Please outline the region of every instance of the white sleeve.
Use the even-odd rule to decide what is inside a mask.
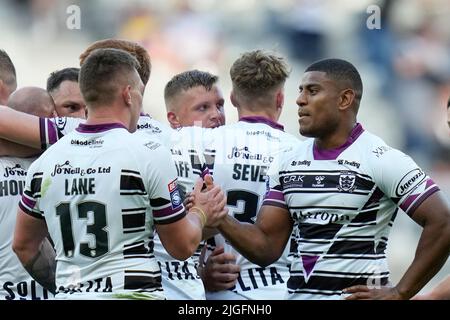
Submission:
[[[388,149],[385,152],[376,154],[374,156],[373,166],[375,182],[384,193],[405,212],[411,216],[417,207],[427,198],[432,194],[440,189],[427,174],[407,155],[395,149]]]
[[[148,187],[150,205],[153,211],[154,224],[167,224],[177,221],[185,216],[185,212],[177,180],[177,173],[169,150],[158,142],[146,141],[143,145],[150,150],[146,152],[143,159],[151,159],[151,161],[146,160],[145,169],[145,182]]]
[[[38,168],[39,162],[39,158],[31,165],[27,171],[26,183],[19,205],[20,209],[26,213],[36,218],[44,219],[44,214],[39,208],[39,200],[41,197],[41,192],[43,177],[43,173]]]

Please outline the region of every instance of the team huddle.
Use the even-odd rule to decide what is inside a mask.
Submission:
[[[0,50],[0,161],[4,173],[0,182],[0,299],[184,299],[188,300],[361,299],[411,299],[438,272],[447,259],[450,251],[450,209],[439,187],[410,157],[388,145],[356,121],[363,90],[361,78],[356,68],[344,59],[318,60],[306,69],[300,83],[297,101],[300,134],[308,138],[304,142],[287,133],[278,121],[284,105],[284,86],[289,76],[289,68],[283,57],[259,50],[243,53],[229,68],[232,85],[231,102],[238,112],[239,122],[226,124],[223,98],[216,76],[204,71],[190,70],[174,76],[166,85],[164,95],[169,126],[159,122],[143,112],[142,100],[151,71],[150,57],[144,48],[133,42],[109,39],[96,42],[80,55],[80,69],[70,68],[51,73],[46,90],[35,88],[16,89],[15,70],[7,54]],[[386,255],[389,233],[399,209],[424,228],[414,259],[398,284],[390,281]]]

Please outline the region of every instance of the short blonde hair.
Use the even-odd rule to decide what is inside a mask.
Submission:
[[[247,52],[241,55],[233,64],[230,69],[230,74],[233,86],[233,90],[240,98],[249,99],[259,98],[271,93],[276,88],[283,84],[288,77],[290,72],[288,66],[283,57],[277,56],[273,54],[266,53],[260,50],[254,50],[256,51]]]

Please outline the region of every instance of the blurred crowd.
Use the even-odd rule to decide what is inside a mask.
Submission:
[[[436,181],[450,195],[450,136],[446,121],[446,103],[450,94],[450,2],[446,0],[280,0],[276,1],[264,0],[118,0],[114,1],[98,0],[0,0],[1,47],[9,53],[18,69],[18,87],[29,85],[44,86],[44,81],[50,72],[59,68],[78,66],[77,56],[94,40],[115,37],[135,41],[146,47],[151,55],[153,68],[144,104],[158,120],[165,121],[163,87],[173,75],[182,71],[196,68],[218,74],[225,94],[229,93],[230,83],[228,70],[232,61],[243,51],[258,48],[275,50],[287,56],[292,68],[291,76],[286,86],[286,105],[281,119],[289,132],[298,135],[295,99],[298,93],[298,82],[305,66],[315,60],[326,57],[339,57],[353,62],[361,72],[366,86],[361,111],[361,122],[393,146],[411,155]],[[71,14],[66,8],[76,4],[80,9],[80,29],[68,29],[67,20]],[[368,29],[367,20],[374,13],[366,10],[371,4],[380,7],[380,29]],[[236,113],[227,100],[225,106],[228,122],[236,121]],[[406,229],[397,241],[407,241],[414,236],[415,230]],[[403,256],[399,246],[393,249],[398,258],[413,259]],[[440,272],[450,272],[448,267]],[[412,228],[408,222],[404,228]]]

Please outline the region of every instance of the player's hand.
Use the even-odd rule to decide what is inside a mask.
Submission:
[[[223,245],[215,248],[207,260],[206,263],[201,270],[201,277],[207,291],[213,292],[225,290],[234,287],[240,272],[240,266],[235,264],[236,258],[234,254],[230,253],[225,253]],[[201,259],[199,263],[203,264],[203,259]]]
[[[226,206],[226,198],[223,192],[220,187],[213,184],[211,175],[206,175],[203,181],[201,178],[197,180],[192,193],[193,199],[192,203],[193,207],[197,207],[201,209],[206,214],[207,218],[205,226],[214,228],[219,224],[221,220],[228,214],[228,210]],[[204,182],[206,185],[205,191],[201,192]]]
[[[192,192],[187,192],[185,196],[185,201],[184,199],[183,204],[186,210],[188,211],[193,207],[194,197],[192,194]]]
[[[344,299],[349,300],[401,300],[406,299],[401,296],[396,287],[392,287],[370,288],[364,285],[356,285],[343,290],[344,294],[351,294]]]

